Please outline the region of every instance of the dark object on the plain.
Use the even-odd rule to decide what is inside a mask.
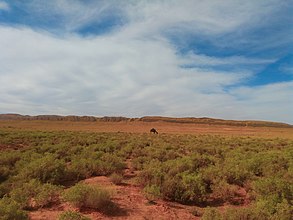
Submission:
[[[154,128],[153,127],[150,131],[150,133],[158,134],[157,130]]]

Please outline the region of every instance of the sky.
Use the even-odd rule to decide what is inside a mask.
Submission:
[[[293,124],[293,0],[179,0],[124,0],[0,0],[0,113],[14,113],[34,115],[47,114],[139,117],[154,115],[177,117],[208,117],[241,120],[266,120],[283,122]]]

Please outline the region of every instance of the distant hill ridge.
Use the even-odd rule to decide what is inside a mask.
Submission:
[[[61,121],[73,121],[96,122],[112,122],[133,121],[154,122],[158,122],[160,121],[172,123],[179,123],[202,124],[221,125],[238,126],[242,126],[265,127],[274,127],[293,128],[293,125],[278,122],[262,121],[246,120],[242,121],[238,120],[231,120],[217,119],[205,117],[200,118],[190,117],[177,118],[173,117],[151,116],[146,116],[139,118],[130,118],[118,116],[119,117],[107,116],[102,117],[88,116],[79,116],[71,115],[67,116],[53,115],[39,115],[35,116],[15,114],[0,114],[0,120],[38,120]]]

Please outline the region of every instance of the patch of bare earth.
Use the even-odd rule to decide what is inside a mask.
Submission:
[[[22,144],[0,144],[0,151],[3,150],[16,150],[26,147],[26,145]]]

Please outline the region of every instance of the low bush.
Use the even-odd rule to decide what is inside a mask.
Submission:
[[[206,186],[200,174],[193,173],[191,174],[183,173],[181,176],[182,180],[182,184],[184,188],[184,192],[182,195],[182,201],[185,202],[194,202],[199,204],[205,201],[206,195],[207,197]]]
[[[211,208],[209,207],[205,209],[204,214],[203,214],[201,219],[204,220],[224,220],[222,215],[218,209],[214,208]]]
[[[64,212],[63,212],[59,215],[58,220],[89,220],[91,219],[87,217],[78,212],[74,211],[66,211]]]
[[[272,217],[272,220],[280,220],[278,219],[287,220],[292,220],[293,218],[293,208],[292,204],[290,205],[287,201],[283,201],[277,205],[276,210],[276,211]]]
[[[118,185],[122,183],[123,179],[123,178],[122,174],[114,173],[110,175],[110,181],[115,184]]]
[[[35,179],[33,179],[27,183],[24,183],[21,187],[13,189],[9,194],[10,197],[19,204],[22,208],[26,209],[39,208],[49,205],[54,202],[58,201],[58,199],[61,189],[60,187],[47,183],[46,184],[42,184],[39,180]]]
[[[125,164],[122,159],[114,154],[106,153],[104,153],[100,160],[95,174],[98,175],[107,175],[111,174],[115,172],[120,174],[125,167]]]
[[[288,202],[292,202],[293,200],[293,187],[292,182],[284,180],[279,178],[273,177],[269,177],[265,178],[262,178],[258,180],[253,183],[253,188],[257,196],[257,199],[266,198],[270,198],[270,199],[274,198],[274,201],[277,203],[281,202],[284,199],[288,201]]]
[[[231,184],[235,184],[240,186],[244,186],[246,182],[246,181],[250,180],[252,176],[252,172],[249,171],[246,167],[246,163],[247,163],[244,158],[246,157],[244,156],[237,152],[237,153],[231,155],[231,157],[227,158],[225,162],[224,163],[223,174],[226,178],[227,183]]]
[[[240,219],[247,220],[267,220],[270,218],[265,213],[258,211],[253,207],[249,207],[247,208],[229,208],[223,212],[221,218],[224,220],[236,220]]]
[[[228,208],[224,211],[220,212],[218,209],[214,208],[206,208],[204,213],[202,217],[203,220],[239,220],[237,219],[246,220],[291,220],[293,215],[293,208],[288,203],[284,203],[275,208],[278,210],[275,214],[272,214],[268,213],[264,206],[260,207],[259,205],[252,204],[251,206],[243,208]]]
[[[228,202],[232,203],[234,202],[233,199],[237,194],[237,191],[238,187],[234,185],[231,185],[225,182],[225,181],[221,181],[217,183],[215,183],[211,186],[212,190],[212,192],[211,197],[216,200],[224,202]]]
[[[83,158],[77,157],[79,158],[74,158],[71,162],[70,166],[68,168],[68,174],[67,179],[70,180],[80,180],[91,177],[96,171],[98,168],[98,164],[97,160],[90,158]]]
[[[54,155],[50,154],[48,154],[41,158],[31,161],[30,163],[23,167],[23,169],[19,171],[19,173],[18,177],[21,179],[34,179],[32,178],[38,179],[43,183],[47,183],[58,184],[63,183],[66,170],[66,165],[64,161],[62,160],[57,159]]]
[[[155,185],[146,185],[148,186],[144,187],[143,191],[146,198],[151,201],[161,197],[161,191],[159,186]]]
[[[72,204],[76,207],[81,209],[82,208],[88,208],[97,209],[101,211],[107,211],[114,205],[111,201],[110,194],[109,192],[97,186],[91,186],[81,183],[79,183],[65,191],[63,195],[64,200]]]
[[[29,219],[27,213],[21,209],[20,205],[15,201],[7,197],[3,197],[5,198],[0,199],[0,219],[3,220],[27,220]]]
[[[86,201],[89,195],[91,190],[90,186],[83,184],[79,183],[65,191],[63,194],[63,196],[64,200],[70,203],[79,208],[86,206]]]
[[[205,184],[200,176],[195,174],[182,174],[181,176],[179,175],[172,177],[168,176],[164,181],[162,185],[161,191],[163,198],[170,200],[175,201],[182,203],[194,203],[199,204],[205,201],[207,195],[206,191]]]

